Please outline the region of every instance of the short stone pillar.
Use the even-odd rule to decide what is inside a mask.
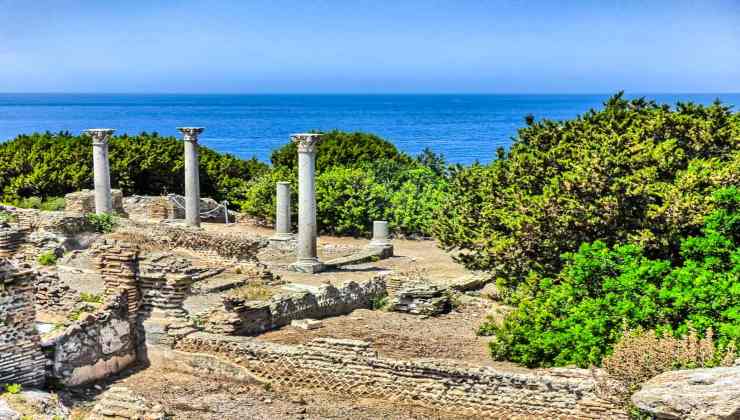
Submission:
[[[295,238],[291,231],[291,199],[290,182],[277,182],[276,187],[276,211],[275,234],[269,239],[272,241],[289,241]]]
[[[299,213],[298,218],[297,261],[289,267],[292,271],[315,273],[322,271],[325,267],[317,258],[317,232],[315,186],[315,169],[316,147],[321,135],[314,133],[293,134],[290,139],[297,144],[298,154],[298,209]]]
[[[200,227],[200,195],[199,178],[198,137],[205,129],[201,127],[179,127],[178,129],[183,135],[185,155],[184,157],[185,169],[185,220],[187,225],[195,227]]]
[[[389,238],[388,221],[373,221],[373,236],[371,242],[368,244],[368,248],[381,249],[383,254],[383,258],[387,258],[393,256],[393,246]]]
[[[115,129],[98,128],[98,129],[89,129],[84,131],[92,137],[93,151],[94,187],[95,195],[95,211],[97,214],[106,213],[111,213],[113,209],[111,190],[108,142]]]

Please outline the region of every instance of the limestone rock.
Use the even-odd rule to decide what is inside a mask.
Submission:
[[[632,396],[632,402],[641,410],[661,419],[740,419],[740,367],[682,370],[667,372],[654,377],[643,385],[641,390]]]
[[[485,285],[481,291],[481,296],[495,301],[501,301],[501,296],[496,285],[494,283],[490,283]]]
[[[407,285],[397,291],[391,302],[390,306],[391,310],[399,312],[405,312],[417,315],[436,315],[448,312],[451,308],[451,302],[444,290],[433,284],[423,283],[419,282],[414,284]]]

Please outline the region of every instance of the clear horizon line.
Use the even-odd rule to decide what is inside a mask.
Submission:
[[[92,92],[86,91],[74,92],[70,91],[48,92],[0,92],[0,95],[171,95],[230,96],[241,96],[245,95],[256,96],[375,96],[392,95],[399,96],[470,95],[489,96],[522,95],[559,96],[568,95],[576,96],[587,95],[614,95],[621,91],[617,90],[612,92],[380,92],[272,92],[268,93],[248,92],[169,92],[165,91],[139,92],[112,91],[108,92]],[[626,95],[737,95],[740,91],[713,92],[707,91],[631,91],[623,90]]]

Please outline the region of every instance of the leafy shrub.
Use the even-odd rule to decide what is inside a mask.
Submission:
[[[372,173],[368,173],[362,169],[337,166],[329,169],[319,175],[316,181],[317,213],[318,223],[322,231],[337,234],[361,235],[369,233],[374,220],[384,220],[388,206],[388,198],[389,194],[384,185],[376,182]]]
[[[52,251],[46,251],[48,252],[41,253],[37,258],[37,262],[42,265],[45,266],[50,266],[56,264],[57,260],[58,259],[56,254]]]
[[[265,173],[260,177],[251,181],[239,192],[240,196],[241,211],[247,214],[260,217],[270,223],[274,222],[276,214],[276,184],[283,181],[290,182],[292,221],[297,222],[297,171],[282,167],[277,167]]]
[[[98,214],[94,213],[90,213],[86,215],[88,221],[98,233],[108,233],[112,232],[117,224],[117,219],[114,215],[107,213],[102,213]]]
[[[22,385],[20,384],[8,384],[5,386],[5,390],[7,393],[15,395],[16,394],[20,394],[22,391]]]
[[[556,278],[530,276],[525,287],[521,287],[517,296],[518,307],[498,325],[486,325],[482,331],[496,335],[490,343],[493,358],[511,360],[531,366],[567,365],[574,364],[581,366],[598,365],[626,329],[654,329],[661,334],[678,336],[688,334],[690,326],[702,332],[710,328],[717,334],[716,340],[719,346],[736,345],[740,339],[740,211],[740,191],[736,186],[716,191],[710,199],[716,208],[706,219],[702,235],[687,238],[681,242],[680,258],[675,262],[647,257],[643,248],[635,244],[619,245],[611,248],[601,241],[582,245],[577,253],[563,255],[564,269]]]
[[[0,201],[14,203],[27,197],[58,197],[70,192],[93,187],[91,139],[86,136],[73,136],[65,132],[54,134],[48,133],[23,135],[0,145]],[[161,137],[156,134],[143,133],[132,137],[125,135],[113,138],[109,143],[112,186],[123,190],[126,195],[135,194],[158,195],[164,193],[184,193],[184,162],[183,143],[173,137]],[[255,159],[243,160],[227,154],[220,154],[201,145],[199,152],[201,194],[218,200],[238,201],[233,192],[266,170],[267,166]],[[22,207],[40,208],[41,201],[32,198],[33,203],[26,203]]]
[[[562,253],[575,252],[581,244],[599,240],[610,246],[630,242],[639,245],[650,258],[673,260],[678,259],[680,238],[698,233],[704,216],[712,210],[711,192],[724,186],[740,185],[740,115],[718,103],[708,106],[679,103],[674,109],[641,99],[627,101],[619,94],[606,101],[604,108],[567,121],[527,121],[530,125],[520,130],[510,151],[489,165],[473,165],[454,172],[450,179],[450,199],[444,203],[435,231],[437,237],[446,248],[460,250],[458,260],[469,268],[492,271],[500,285],[512,288],[526,281],[532,271],[551,277],[557,275],[563,267]]]
[[[736,355],[733,345],[723,351],[717,348],[713,340],[713,333],[711,329],[706,330],[702,338],[692,327],[687,334],[677,338],[672,336],[658,336],[655,331],[636,330],[626,331],[615,345],[612,354],[604,358],[603,365],[610,377],[623,383],[628,392],[636,391],[640,384],[661,373],[676,369],[689,369],[705,367],[726,366],[732,366]]]
[[[323,135],[317,147],[317,155],[316,168],[318,173],[335,166],[353,166],[359,163],[386,160],[396,161],[400,163],[409,163],[411,158],[398,151],[393,144],[373,134],[357,132],[350,133],[334,130]],[[297,146],[291,142],[272,152],[271,159],[273,166],[293,169],[297,169]]]

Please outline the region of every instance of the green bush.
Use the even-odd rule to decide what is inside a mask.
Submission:
[[[39,197],[20,206],[40,208],[42,198],[57,197],[93,186],[92,169],[92,149],[90,137],[84,136],[73,136],[65,132],[54,134],[48,133],[23,135],[0,145],[0,201],[11,203],[21,202],[28,197]],[[173,137],[161,137],[156,134],[143,133],[133,137],[125,135],[113,138],[109,143],[112,186],[121,189],[127,195],[134,194],[157,195],[164,193],[184,193],[184,162],[183,143]],[[255,159],[243,160],[227,154],[220,154],[201,145],[199,152],[201,194],[219,200],[237,201],[238,197],[232,194],[250,180],[267,170],[267,166]]]
[[[334,130],[323,135],[317,147],[317,153],[316,168],[318,173],[335,166],[353,166],[359,163],[383,160],[389,160],[407,164],[413,159],[398,151],[393,144],[373,134],[357,132],[350,133]],[[272,166],[293,169],[297,169],[297,146],[291,142],[274,151],[271,156]]]
[[[443,204],[435,231],[437,237],[447,249],[459,251],[458,260],[469,268],[491,271],[502,286],[516,287],[535,272],[547,277],[557,276],[563,266],[562,254],[576,251],[581,244],[599,240],[610,246],[628,242],[638,244],[650,258],[674,260],[678,258],[680,238],[700,232],[702,218],[712,210],[711,192],[721,187],[740,184],[740,115],[718,103],[708,106],[679,103],[674,109],[642,99],[627,101],[619,94],[608,100],[604,108],[567,121],[527,121],[530,125],[520,130],[510,151],[489,165],[475,165],[455,171],[450,178],[449,199]]]
[[[86,215],[88,221],[98,233],[108,233],[112,232],[118,223],[117,219],[114,215],[107,213],[96,214],[94,213],[90,213]]]
[[[736,187],[717,190],[710,199],[716,209],[706,217],[702,234],[681,240],[679,260],[675,261],[649,258],[642,247],[632,244],[610,247],[602,241],[583,244],[577,252],[563,256],[564,268],[556,278],[530,276],[527,283],[529,290],[520,289],[518,308],[506,317],[501,325],[489,324],[481,329],[496,336],[489,344],[494,358],[522,363],[528,366],[575,365],[584,367],[598,365],[626,329],[654,329],[660,333],[675,336],[686,335],[691,327],[699,331],[715,330],[719,347],[740,345],[740,190]]]
[[[53,251],[49,251],[47,252],[41,253],[37,258],[37,262],[42,265],[45,266],[50,266],[56,264],[58,258],[54,252]]]
[[[10,394],[20,394],[22,391],[22,385],[20,384],[7,384],[5,387],[5,391]]]
[[[39,208],[40,210],[49,211],[63,211],[65,207],[65,201],[64,197],[51,197],[44,200],[41,204]]]
[[[271,223],[275,221],[276,207],[276,183],[284,181],[291,183],[291,201],[292,221],[297,222],[297,171],[295,170],[283,167],[276,167],[266,172],[261,176],[251,181],[238,192],[240,197],[241,211],[250,215],[260,217]]]
[[[384,185],[376,182],[373,174],[359,168],[352,168],[336,166],[325,171],[318,176],[316,182],[317,212],[317,220],[321,231],[335,234],[366,235],[371,231],[373,220],[385,220],[389,194]]]

